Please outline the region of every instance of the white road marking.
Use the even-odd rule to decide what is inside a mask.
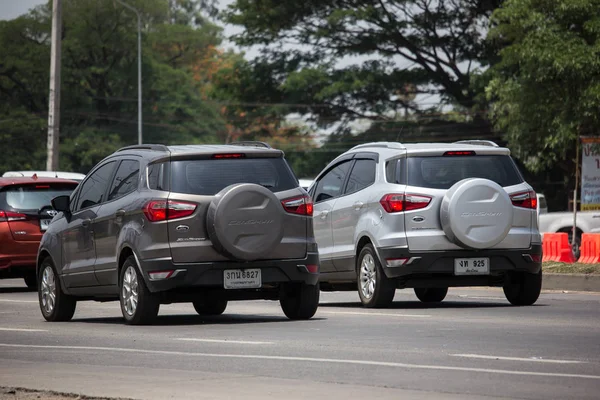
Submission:
[[[382,316],[403,317],[426,318],[432,317],[430,315],[414,314],[404,314],[392,313],[370,312],[362,312],[340,311],[323,311],[319,310],[318,313],[332,314],[349,315],[357,315],[378,316]]]
[[[450,354],[450,356],[458,357],[473,358],[481,359],[500,360],[513,361],[536,362],[544,363],[567,364],[574,364],[587,363],[583,361],[550,359],[534,358],[508,357],[500,356],[495,356],[472,354]]]
[[[216,343],[239,344],[263,345],[273,344],[273,342],[255,341],[232,340],[222,339],[211,339],[191,338],[178,338],[174,340],[185,341],[203,342],[210,343]]]
[[[587,379],[600,380],[600,375],[569,374],[565,373],[553,373],[526,371],[494,369],[466,367],[427,365],[350,359],[341,359],[283,356],[256,355],[240,354],[196,353],[192,352],[123,348],[80,346],[31,345],[12,344],[0,343],[0,347],[9,348],[21,348],[57,350],[100,351],[111,352],[165,355],[197,357],[240,359],[251,359],[281,361],[293,361],[332,364],[367,365],[372,366],[391,367],[408,369],[439,370],[514,375]]]
[[[5,299],[0,299],[0,302],[4,302],[21,303],[38,303],[38,301],[36,300],[23,300]]]
[[[20,328],[14,328],[0,327],[0,331],[6,331],[25,332],[47,332],[47,330],[38,329]]]

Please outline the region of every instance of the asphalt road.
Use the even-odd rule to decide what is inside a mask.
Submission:
[[[80,393],[89,395],[152,399],[262,399],[266,398],[307,399],[375,398],[380,399],[600,399],[600,294],[562,293],[544,293],[535,307],[511,307],[499,289],[452,289],[445,302],[435,307],[420,304],[410,290],[398,291],[392,309],[368,310],[359,306],[356,293],[324,293],[318,313],[312,321],[288,322],[275,301],[231,302],[224,315],[212,318],[198,317],[190,304],[163,306],[156,326],[133,327],[122,324],[118,303],[80,302],[73,321],[68,323],[44,323],[38,307],[36,293],[27,292],[19,280],[0,280],[0,385]]]

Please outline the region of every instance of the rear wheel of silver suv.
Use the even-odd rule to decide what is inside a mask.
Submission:
[[[158,297],[150,292],[146,286],[142,277],[138,270],[134,256],[130,256],[124,263],[120,276],[120,303],[123,316],[127,323],[133,325],[139,325],[148,324],[154,321],[158,314],[160,303]]]
[[[521,306],[526,306],[533,305],[537,300],[541,292],[542,284],[542,271],[536,274],[524,272],[513,272],[509,274],[503,288],[506,298],[512,305]]]
[[[372,308],[380,308],[387,307],[392,303],[395,293],[396,287],[395,282],[386,276],[372,246],[368,244],[362,248],[357,261],[358,283],[358,291],[361,302],[365,307]]]
[[[447,294],[449,288],[415,288],[414,291],[417,297],[421,302],[426,303],[438,303],[443,301]]]

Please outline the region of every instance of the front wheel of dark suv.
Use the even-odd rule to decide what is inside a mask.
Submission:
[[[384,272],[372,245],[366,244],[362,249],[359,255],[357,267],[358,277],[358,291],[361,302],[365,307],[372,308],[382,308],[387,307],[392,303],[395,293],[396,287],[395,282],[387,277]]]
[[[125,262],[121,270],[120,279],[120,303],[123,317],[129,325],[142,325],[151,323],[157,317],[160,305],[158,297],[150,292],[146,286],[142,277],[138,270],[134,256],[130,256]]]
[[[285,315],[292,320],[307,320],[313,317],[318,308],[320,295],[320,289],[319,284],[314,285],[298,284],[285,284],[280,300],[281,307]]]
[[[542,287],[542,271],[536,274],[524,272],[513,272],[508,275],[503,288],[506,298],[512,305],[519,306],[526,306],[533,305],[539,297]]]
[[[42,263],[39,270],[38,289],[38,295],[40,308],[43,316],[46,320],[51,322],[66,321],[70,321],[75,313],[76,305],[76,299],[64,293],[61,286],[58,275],[51,259],[48,257]]]

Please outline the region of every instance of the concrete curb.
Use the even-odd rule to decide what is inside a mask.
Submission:
[[[580,274],[566,274],[544,273],[543,278],[542,290],[558,290],[581,291],[585,291],[600,292],[600,275]]]

